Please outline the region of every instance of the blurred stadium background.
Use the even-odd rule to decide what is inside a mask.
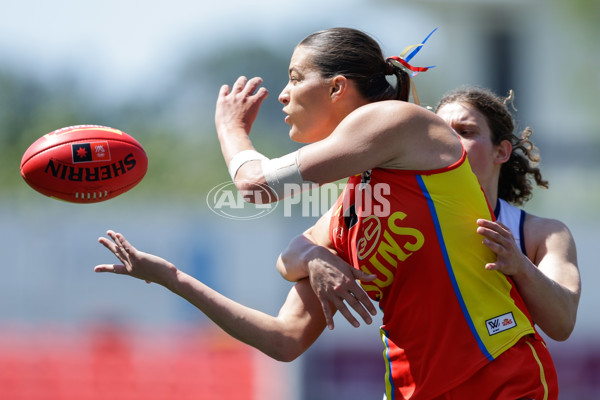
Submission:
[[[139,248],[167,258],[182,269],[235,300],[275,315],[291,286],[277,275],[273,262],[289,240],[316,220],[298,213],[286,218],[281,208],[260,219],[249,221],[228,220],[211,213],[206,202],[207,191],[228,179],[214,130],[214,104],[220,84],[233,82],[238,75],[262,76],[271,94],[261,111],[252,134],[258,149],[271,156],[296,149],[289,140],[277,96],[287,81],[287,65],[295,43],[311,32],[334,26],[352,26],[374,35],[389,56],[420,40],[435,27],[440,27],[414,63],[437,67],[415,79],[422,104],[433,106],[446,91],[465,84],[487,86],[501,94],[515,89],[518,126],[531,125],[542,156],[542,172],[551,185],[548,191],[538,191],[525,209],[537,214],[563,220],[571,229],[577,242],[583,289],[577,326],[568,342],[548,342],[558,367],[562,399],[600,399],[600,341],[599,337],[600,274],[595,266],[600,196],[600,115],[597,110],[600,81],[600,3],[594,0],[550,1],[457,0],[383,1],[352,0],[324,2],[230,1],[221,2],[105,0],[101,1],[58,0],[51,2],[28,0],[2,3],[0,23],[0,251],[3,257],[0,284],[0,399],[295,399],[381,399],[383,371],[377,325],[354,329],[338,318],[336,331],[327,331],[307,353],[292,363],[278,363],[224,335],[188,304],[161,288],[131,279],[92,273],[93,266],[113,259],[95,240],[109,228],[121,231]],[[147,150],[150,164],[146,179],[133,191],[109,202],[82,206],[45,198],[27,187],[18,174],[21,153],[38,137],[57,128],[78,124],[100,124],[119,128],[137,138]]]

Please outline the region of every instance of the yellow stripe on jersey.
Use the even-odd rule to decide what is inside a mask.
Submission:
[[[540,379],[542,383],[542,385],[544,389],[544,395],[543,400],[547,400],[549,395],[548,386],[547,379],[546,381],[544,366],[539,357],[533,345],[528,341],[524,342],[529,346],[537,363],[538,363],[540,370]]]
[[[482,237],[476,233],[477,225],[477,216],[486,215],[492,220],[492,214],[487,202],[481,201],[485,196],[477,180],[460,175],[473,174],[467,159],[462,165],[443,174],[421,175],[420,185],[428,199],[431,213],[444,256],[447,270],[464,315],[483,353],[491,360],[518,341],[525,334],[535,332],[526,314],[517,306],[511,296],[512,284],[502,272],[486,270],[482,259],[494,262],[496,255],[486,247],[481,245]],[[456,182],[465,183],[459,187]],[[465,200],[466,195],[473,198]]]

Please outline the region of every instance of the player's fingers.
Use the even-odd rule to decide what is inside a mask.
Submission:
[[[480,229],[484,229],[487,231],[499,233],[503,230],[501,226],[500,226],[496,223],[495,222],[483,219],[478,219],[477,221],[477,225],[479,226],[478,230]]]
[[[491,221],[483,219],[479,219],[477,222],[479,226],[485,228],[489,230],[497,233],[504,236],[511,236],[512,238],[512,233],[509,228],[500,222],[498,221]]]
[[[245,94],[249,95],[249,96],[255,93],[255,92],[263,82],[262,78],[258,77],[255,77],[249,80],[248,80],[245,86],[244,90]]]
[[[369,274],[364,272],[364,271],[354,268],[350,269],[355,279],[356,279],[369,282],[374,280],[378,277],[374,274]]]
[[[500,232],[505,233],[512,235],[512,233],[510,229],[505,225],[501,222],[497,220],[498,221],[493,222],[494,226],[497,227]]]
[[[98,265],[94,267],[94,272],[99,272],[97,273],[106,272],[112,272],[113,268],[112,265],[104,264],[100,265]]]
[[[117,247],[118,246],[116,234],[113,230],[107,230],[106,234],[107,234],[108,238],[109,236],[111,240],[112,239],[113,243],[114,241]]]
[[[328,329],[332,330],[334,329],[333,314],[330,307],[328,302],[326,302],[321,304],[324,316],[325,316],[326,321],[328,328]]]
[[[371,324],[372,320],[371,316],[361,301],[359,301],[354,293],[350,292],[348,296],[345,299],[346,303],[359,314],[359,315],[367,324]]]
[[[490,240],[486,238],[484,238],[482,242],[483,242],[483,244],[495,253],[497,254],[503,250],[504,248],[502,245],[497,242],[493,240]]]
[[[500,251],[509,251],[516,247],[516,242],[510,231],[502,231],[501,233],[481,227],[476,231],[484,237],[484,244],[494,251],[495,251],[498,255]]]
[[[127,254],[131,254],[136,252],[137,251],[134,246],[130,244],[126,238],[121,234],[117,232],[115,236],[116,240],[115,241],[119,247],[123,249]]]
[[[373,316],[377,314],[377,311],[371,300],[366,293],[361,287],[358,287],[358,290],[352,292],[352,294],[361,305]]]
[[[127,265],[131,265],[131,257],[135,257],[137,251],[126,239],[121,233],[116,233],[112,232],[111,234],[115,243],[117,247],[116,249],[117,251],[116,255],[123,263]]]
[[[128,274],[128,272],[125,267],[126,266],[115,264],[103,264],[95,266],[94,271],[99,273],[106,272],[114,273],[119,274]]]
[[[507,230],[509,230],[509,229],[506,225],[501,222],[502,221],[497,220],[496,223],[497,224]]]
[[[511,252],[510,247],[506,247],[496,242],[483,239],[483,244],[496,254],[496,261],[494,264],[494,268],[485,268],[490,269],[500,269],[509,262]]]
[[[484,227],[491,228],[494,226],[494,222],[486,219],[477,219],[477,225],[480,226]]]
[[[268,97],[269,93],[267,89],[263,87],[262,87],[257,90],[257,91],[254,95],[254,96],[258,101],[262,103],[262,101],[263,101]]]
[[[116,255],[118,252],[117,245],[112,241],[104,237],[100,237],[97,241],[110,251]]]
[[[375,307],[364,290],[357,285],[357,290],[353,290],[352,293],[356,298],[367,310],[371,315],[376,315],[377,311]],[[378,277],[374,274],[368,274],[355,268],[351,269],[355,279],[358,279],[362,281],[369,282],[374,281]]]
[[[125,248],[122,242],[120,241],[118,236],[115,236],[116,251],[115,253],[120,260],[125,263],[129,262],[129,252]]]
[[[244,88],[247,82],[247,78],[244,76],[240,76],[235,82],[233,85],[232,90],[232,92],[241,92]]]
[[[129,255],[123,246],[119,239],[119,235],[112,230],[108,230],[107,234],[112,240],[112,241],[106,238],[102,237],[98,239],[99,243],[100,243],[115,255],[121,262],[125,263],[129,263]]]
[[[218,97],[219,99],[229,94],[230,90],[230,86],[226,84],[223,84],[220,88],[218,95]]]
[[[360,325],[359,321],[358,321],[350,311],[344,302],[336,298],[334,301],[334,305],[339,312],[344,316],[349,323],[355,327],[359,327]]]
[[[485,265],[485,269],[488,270],[497,270],[498,268],[497,264],[495,263],[489,263]]]
[[[492,229],[489,229],[485,227],[478,227],[477,229],[477,233],[492,241],[499,242],[506,239],[500,234],[500,233]]]

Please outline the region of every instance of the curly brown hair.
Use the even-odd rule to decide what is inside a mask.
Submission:
[[[526,127],[521,133],[519,137],[514,134],[515,125],[514,120],[507,106],[508,101],[512,103],[512,93],[504,99],[487,89],[478,87],[465,87],[453,91],[445,95],[440,101],[436,108],[436,112],[444,105],[454,103],[462,103],[473,107],[483,114],[492,133],[492,143],[497,146],[504,140],[508,140],[512,146],[512,152],[508,161],[502,165],[499,180],[498,197],[516,205],[522,205],[531,198],[533,190],[532,179],[539,187],[548,188],[548,182],[543,179],[539,168],[540,156],[539,150],[529,138],[533,132],[532,128]]]

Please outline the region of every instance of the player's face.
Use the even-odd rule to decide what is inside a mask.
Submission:
[[[466,104],[457,102],[444,105],[438,110],[437,114],[449,124],[456,132],[460,137],[467,152],[470,164],[475,174],[483,185],[493,179],[498,174],[499,166],[494,160],[497,160],[498,148],[492,142],[492,134],[484,115],[474,108]]]
[[[283,111],[286,115],[285,122],[291,126],[289,134],[292,140],[302,143],[312,143],[325,138],[331,133],[337,124],[331,107],[330,86],[331,80],[322,77],[311,61],[311,50],[303,45],[295,49],[290,62],[288,83],[279,96],[279,101],[284,105]]]

